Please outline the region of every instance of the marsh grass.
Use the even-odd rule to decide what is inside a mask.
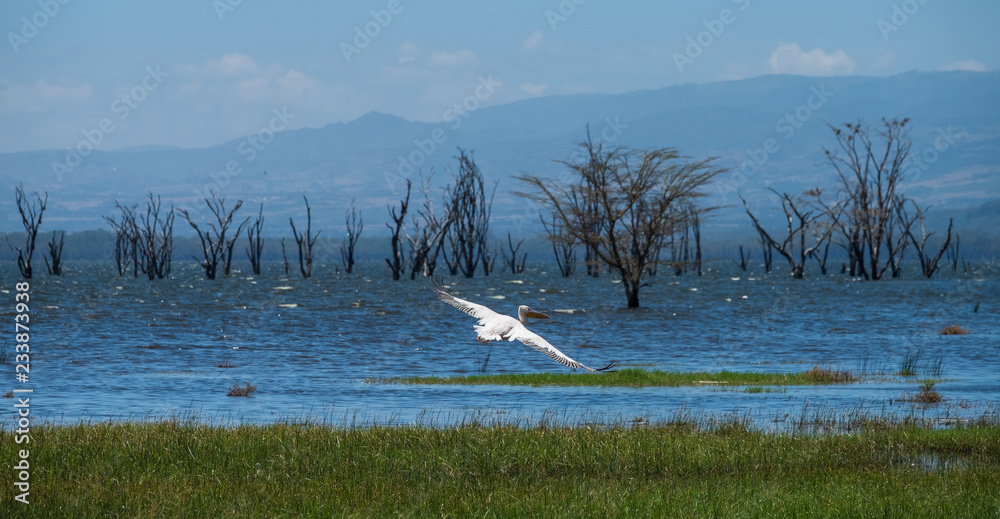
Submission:
[[[930,359],[924,359],[919,349],[907,349],[904,354],[901,361],[899,370],[897,374],[906,377],[921,375],[928,375],[937,377],[941,376],[943,363],[943,356],[939,355]]]
[[[940,333],[940,335],[961,335],[970,334],[969,330],[966,329],[958,325],[949,325],[943,329]]]
[[[533,427],[469,424],[444,428],[379,426],[348,428],[286,423],[257,426],[216,427],[175,420],[144,423],[98,423],[63,426],[32,426],[30,506],[4,503],[5,517],[361,517],[380,516],[519,517],[672,516],[677,515],[729,517],[845,516],[946,517],[996,517],[1000,464],[1000,429],[994,425],[937,430],[897,424],[840,435],[770,434],[749,430],[739,416],[695,424],[681,417],[678,421],[634,426],[572,427],[544,424]],[[0,460],[14,460],[17,447],[9,431],[0,445]],[[11,488],[15,470],[0,471],[0,486]]]
[[[235,384],[231,386],[226,396],[237,397],[252,397],[252,393],[256,391],[257,387],[247,382],[242,386]]]
[[[810,385],[850,382],[856,380],[847,372],[833,372],[816,368],[807,372],[786,374],[724,371],[715,373],[703,372],[671,372],[630,368],[607,373],[555,373],[501,374],[448,377],[400,377],[365,380],[370,383],[423,384],[492,385],[569,386],[662,387],[694,386],[701,385],[742,386]]]
[[[919,387],[919,391],[915,394],[904,393],[904,395],[897,400],[925,404],[935,404],[939,403],[944,399],[938,391],[934,389],[935,381],[928,379],[923,381]]]

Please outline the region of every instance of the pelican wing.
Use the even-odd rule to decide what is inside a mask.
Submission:
[[[479,319],[481,324],[485,324],[486,321],[492,318],[503,316],[483,305],[476,304],[471,302],[451,295],[444,291],[439,285],[436,284],[430,287],[436,293],[440,300],[461,310],[469,315]]]
[[[572,359],[553,346],[543,338],[518,323],[518,326],[513,329],[508,336],[510,340],[517,340],[544,354],[559,363],[573,369],[582,368],[589,372],[595,372],[600,371],[586,366]]]

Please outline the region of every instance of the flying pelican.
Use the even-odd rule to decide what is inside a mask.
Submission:
[[[550,319],[547,315],[533,310],[525,305],[518,306],[518,319],[497,313],[485,306],[473,303],[453,296],[444,291],[440,285],[436,283],[430,287],[437,295],[439,299],[455,307],[472,316],[479,319],[479,324],[473,327],[478,334],[477,339],[484,343],[490,340],[501,340],[512,341],[517,340],[543,353],[557,362],[573,369],[582,368],[591,373],[607,370],[615,365],[614,360],[603,368],[595,369],[586,366],[574,360],[561,352],[541,337],[527,329],[528,318],[539,319]]]

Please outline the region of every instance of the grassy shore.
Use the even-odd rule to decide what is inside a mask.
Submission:
[[[748,386],[807,385],[853,382],[855,378],[849,373],[815,367],[807,372],[785,374],[723,371],[715,373],[701,372],[671,372],[655,370],[627,369],[602,373],[543,373],[478,375],[451,377],[400,377],[368,380],[373,382],[408,384],[433,384],[563,386],[669,387],[703,385]]]
[[[898,424],[869,427],[856,434],[817,435],[756,433],[736,423],[708,428],[683,422],[637,427],[486,426],[473,424],[449,428],[376,426],[351,428],[288,424],[227,428],[177,421],[32,427],[30,506],[12,502],[12,469],[0,472],[4,499],[0,509],[2,517],[353,517],[386,516],[502,517],[537,516],[595,517],[623,515],[657,517],[997,517],[1000,513],[1000,430],[995,423],[940,430]],[[13,464],[17,447],[8,432],[0,446],[3,465]]]

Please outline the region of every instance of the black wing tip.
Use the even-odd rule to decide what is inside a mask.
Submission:
[[[618,371],[610,368],[616,367],[618,364],[616,360],[613,360],[610,362],[605,366],[601,368],[597,369],[595,369],[595,372],[613,372]]]

